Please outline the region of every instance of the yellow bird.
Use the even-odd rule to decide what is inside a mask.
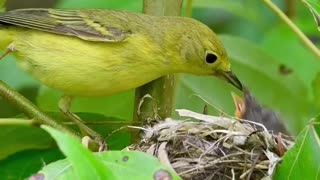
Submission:
[[[105,96],[140,86],[159,77],[172,73],[189,73],[197,75],[206,75],[222,77],[239,89],[243,89],[241,83],[231,71],[226,50],[214,32],[204,24],[191,18],[165,16],[161,17],[129,12],[97,9],[69,10],[45,9],[19,9],[0,14],[0,49],[4,50],[3,57],[9,53],[16,57],[19,66],[47,86],[57,89],[70,96]],[[64,112],[68,111],[69,103],[60,103],[66,105]]]

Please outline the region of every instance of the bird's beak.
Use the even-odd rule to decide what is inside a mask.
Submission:
[[[240,81],[232,71],[223,71],[219,73],[220,78],[221,77],[229,83],[231,84],[238,89],[242,91],[243,89],[242,85]]]

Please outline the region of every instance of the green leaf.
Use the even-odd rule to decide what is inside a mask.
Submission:
[[[93,176],[96,179],[101,179],[105,180],[110,179],[115,179],[110,169],[106,168],[102,162],[97,158],[88,150],[77,140],[69,135],[61,132],[50,127],[46,126],[42,126],[42,128],[49,132],[56,141],[60,149],[64,153],[74,169],[74,173],[67,178],[74,177],[71,179],[78,179],[82,180],[91,179]],[[46,179],[55,179],[59,174],[52,174]],[[60,167],[60,171],[63,172],[62,170]]]
[[[34,149],[42,149],[46,148],[51,147],[55,144],[54,143],[53,139],[48,135],[48,133],[41,129],[37,127],[31,127],[15,125],[3,125],[1,126],[0,127],[1,128],[0,135],[0,160],[5,158],[10,155],[23,150]]]
[[[153,180],[154,175],[161,172],[168,174],[174,180],[178,180],[180,179],[173,171],[168,168],[164,166],[154,157],[145,153],[140,152],[136,151],[106,151],[108,152],[96,153],[95,157],[103,162],[106,168],[110,169],[114,175],[113,180],[128,180],[126,179],[135,180]],[[44,167],[39,173],[43,173],[46,177],[50,177],[54,175],[60,174],[59,178],[64,179],[72,178],[75,170],[72,165],[70,167],[70,163],[67,159],[65,160],[61,160]],[[62,168],[65,171],[60,172]]]
[[[320,64],[319,57],[316,57],[311,51],[301,44],[300,39],[291,31],[284,25],[276,26],[270,31],[266,34],[261,44],[266,51],[275,59],[280,63],[292,70],[292,72],[298,76],[299,80],[303,82],[308,89],[308,93],[305,98],[311,99],[312,93],[311,85],[314,78],[319,71],[320,73]]]
[[[112,169],[118,180],[133,179],[131,180],[150,179],[154,179],[155,175],[160,171],[165,171],[170,174],[173,180],[177,180],[180,179],[177,174],[168,168],[162,165],[161,164],[158,159],[148,154],[142,152],[136,151],[109,151],[97,155],[98,157],[103,159],[106,166],[112,168]]]
[[[302,0],[309,9],[311,12],[318,27],[318,30],[320,30],[319,25],[320,27],[320,1],[318,0]]]
[[[283,160],[279,166],[278,166],[274,175],[274,179],[276,180],[289,179],[287,180],[296,179],[319,179],[320,171],[320,141],[319,136],[316,129],[320,128],[319,124],[319,120],[314,120],[310,122],[310,123],[299,135],[296,140],[295,145],[287,152],[283,158]]]
[[[63,158],[65,157],[62,154],[59,150],[60,149],[55,148],[55,149],[33,150],[29,150],[17,153],[13,155],[12,155],[5,159],[0,161],[0,179],[9,180],[23,180],[29,177],[33,174],[35,173],[45,165]]]

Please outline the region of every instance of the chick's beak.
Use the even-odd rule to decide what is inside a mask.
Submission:
[[[229,83],[236,87],[238,89],[242,91],[243,89],[242,85],[240,81],[232,71],[223,71],[220,73],[220,77],[221,77]]]

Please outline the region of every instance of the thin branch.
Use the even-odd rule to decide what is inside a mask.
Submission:
[[[41,124],[44,124],[55,128],[64,132],[71,133],[69,134],[75,135],[72,131],[61,125],[41,111],[31,102],[23,96],[14,90],[4,83],[5,82],[0,81],[0,95],[1,97],[17,107],[18,108],[31,119],[33,119]]]
[[[308,48],[318,57],[320,57],[320,53],[319,49],[315,46],[297,26],[283,13],[281,9],[280,9],[270,0],[263,0],[264,3],[286,24],[287,24],[292,31],[296,34],[305,45]]]
[[[37,121],[33,120],[24,119],[14,118],[0,118],[0,126],[16,125],[21,126],[28,126],[32,127],[38,125]]]

